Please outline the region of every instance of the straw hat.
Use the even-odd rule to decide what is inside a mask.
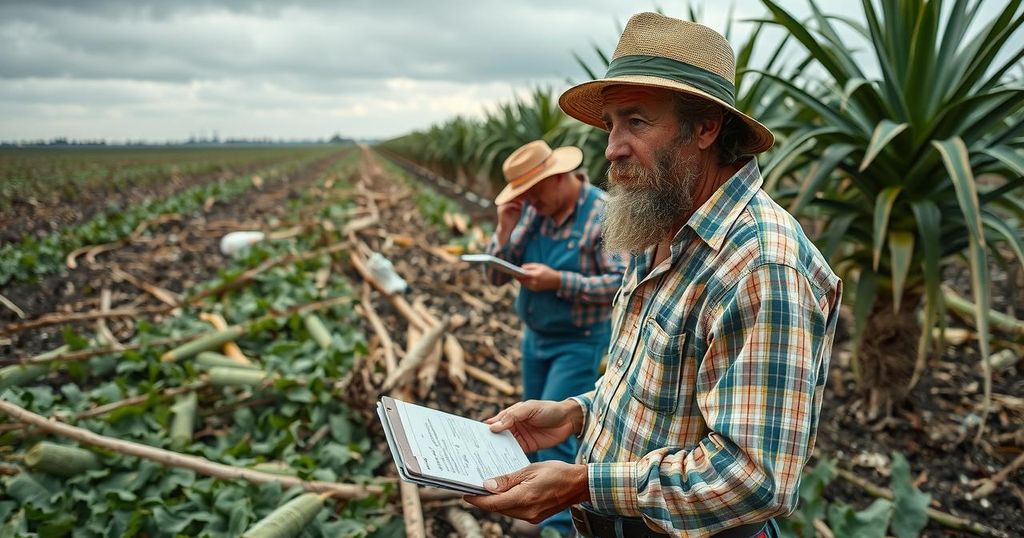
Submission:
[[[583,154],[581,149],[571,146],[562,147],[552,150],[544,140],[537,140],[528,143],[514,151],[503,163],[502,168],[507,184],[495,199],[495,205],[501,205],[510,201],[522,194],[544,179],[559,174],[574,170],[582,164]]]
[[[648,12],[634,15],[628,22],[615,50],[605,78],[580,84],[566,90],[560,97],[559,104],[567,114],[585,123],[605,129],[602,119],[602,89],[612,85],[632,85],[662,88],[689,94],[716,102],[731,111],[746,124],[751,133],[752,139],[746,150],[756,154],[767,150],[774,144],[774,136],[768,128],[737,109],[735,103],[735,59],[731,46],[722,35],[703,25]]]

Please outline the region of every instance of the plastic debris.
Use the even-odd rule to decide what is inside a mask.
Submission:
[[[233,256],[237,254],[253,244],[264,240],[265,234],[259,231],[239,231],[226,234],[220,241],[220,249],[223,255]]]
[[[378,253],[373,253],[367,261],[367,267],[374,278],[382,287],[386,293],[402,293],[408,288],[408,284],[402,277],[397,274],[391,261]]]

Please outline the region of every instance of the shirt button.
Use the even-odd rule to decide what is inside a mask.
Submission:
[[[621,358],[617,361],[617,365],[620,367],[622,367],[624,363],[624,359],[621,359]]]

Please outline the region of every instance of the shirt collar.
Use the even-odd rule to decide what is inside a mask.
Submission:
[[[711,197],[696,210],[673,240],[673,251],[676,250],[676,242],[680,240],[685,228],[689,228],[715,251],[720,249],[732,225],[747,205],[749,201],[759,190],[763,182],[755,157],[751,159],[720,187],[713,193]]]
[[[557,222],[551,217],[545,216],[544,219],[551,221],[556,229],[560,229],[568,223],[573,222],[573,217],[579,213],[581,207],[586,200],[589,193],[589,189],[594,188],[587,182],[581,182],[581,186],[575,204],[572,209],[561,222]]]

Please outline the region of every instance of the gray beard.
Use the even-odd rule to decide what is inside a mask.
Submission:
[[[606,249],[640,254],[666,237],[679,218],[692,210],[692,192],[698,174],[694,160],[682,160],[662,152],[657,158],[655,170],[649,170],[634,162],[613,162],[608,173],[609,193],[602,222],[602,234]]]

